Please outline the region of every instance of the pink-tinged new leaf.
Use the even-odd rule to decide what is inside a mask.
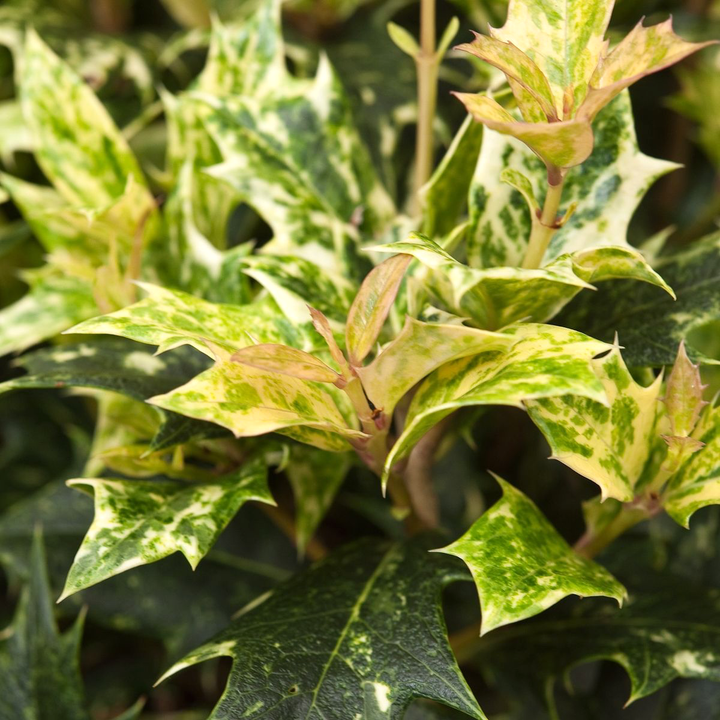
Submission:
[[[548,167],[565,168],[576,166],[585,161],[593,150],[593,135],[590,122],[586,120],[576,120],[548,123],[527,123],[518,121],[494,100],[484,95],[476,94],[454,93],[464,104],[469,113],[477,120],[495,131],[515,137],[523,142],[545,162]]]
[[[342,380],[341,376],[322,361],[310,354],[295,348],[279,344],[260,344],[241,349],[232,355],[231,360],[235,362],[270,372],[274,372],[311,381],[327,383],[336,383]]]
[[[346,329],[346,342],[351,364],[358,367],[367,355],[377,339],[398,291],[405,272],[413,256],[409,255],[401,254],[384,261],[370,272],[363,282],[349,312]]]
[[[528,120],[528,114],[533,115],[534,102],[531,107],[525,107],[527,92],[539,104],[547,120],[553,121],[558,119],[551,90],[547,78],[534,62],[511,42],[504,42],[494,38],[475,33],[475,41],[459,45],[454,49],[465,51],[476,56],[501,70],[507,76],[509,80],[513,80],[512,88],[524,117]],[[516,92],[518,87],[526,92]]]
[[[646,76],[664,69],[680,61],[691,54],[718,41],[694,43],[683,40],[673,32],[671,18],[664,22],[653,26],[645,27],[641,22],[605,57],[601,59],[591,79],[587,96],[578,111],[577,118],[593,120],[597,113],[624,89]]]
[[[687,438],[693,431],[699,419],[702,409],[707,403],[703,398],[703,392],[706,386],[702,384],[699,366],[692,363],[687,355],[683,340],[680,344],[673,368],[667,380],[665,396],[663,399],[672,431],[672,435],[678,438]]]
[[[329,320],[322,312],[308,305],[308,309],[311,315],[312,323],[316,330],[323,338],[327,344],[332,357],[344,373],[348,368],[347,361],[344,354],[336,342]]]

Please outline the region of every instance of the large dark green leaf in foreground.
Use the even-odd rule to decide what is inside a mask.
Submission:
[[[175,665],[168,674],[213,657],[230,656],[234,661],[227,687],[211,718],[238,718],[274,720],[301,718],[305,720],[401,718],[411,700],[424,697],[458,709],[475,718],[485,718],[462,676],[448,644],[440,604],[441,589],[451,581],[466,578],[455,560],[427,553],[425,544],[415,541],[392,545],[375,541],[361,541],[345,547],[277,588],[265,602],[241,616],[228,629]]]
[[[630,702],[651,694],[676,678],[702,678],[720,681],[720,591],[696,588],[684,581],[674,580],[663,587],[653,587],[630,595],[630,599],[622,609],[606,604],[588,605],[581,603],[558,617],[530,622],[493,633],[482,645],[478,659],[501,690],[520,703],[531,703],[543,697],[552,708],[552,682],[578,664],[604,658],[619,663],[628,673],[631,684]]]
[[[643,283],[627,283],[619,281],[606,284],[596,293],[586,293],[578,297],[555,321],[560,325],[576,328],[596,338],[612,341],[616,331],[623,350],[623,356],[628,366],[651,366],[672,365],[680,342],[693,330],[720,317],[720,234],[716,233],[694,244],[686,251],[661,259],[654,267],[678,296],[676,301],[659,289]],[[689,347],[689,354],[696,359],[703,359],[701,354]]]
[[[83,622],[82,614],[71,628],[60,635],[53,616],[53,605],[50,598],[44,552],[41,539],[37,534],[33,547],[30,580],[21,597],[12,624],[3,634],[6,639],[0,645],[0,719],[5,720],[89,720],[90,716],[84,706],[83,691],[78,658]],[[130,720],[138,715],[141,705],[137,705],[122,716],[122,720]]]

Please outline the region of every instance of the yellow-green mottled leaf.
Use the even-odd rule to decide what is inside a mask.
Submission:
[[[670,480],[662,498],[664,506],[669,515],[683,526],[688,527],[691,516],[698,510],[709,505],[720,504],[720,409],[716,407],[707,407],[691,439],[698,441],[705,446],[696,448],[687,461]]]
[[[643,387],[635,382],[624,364],[619,348],[615,346],[610,353],[592,363],[605,389],[609,404],[600,403],[591,398],[572,396],[548,398],[526,402],[529,415],[544,434],[552,449],[552,456],[599,485],[603,496],[629,502],[633,497],[635,485],[639,478],[649,454],[658,414],[661,377],[648,387]]]
[[[637,144],[629,94],[625,91],[599,114],[593,126],[595,141],[594,151],[579,169],[569,171],[564,183],[561,213],[577,202],[575,213],[555,234],[545,257],[546,263],[563,254],[603,246],[629,247],[626,239],[629,222],[644,194],[655,181],[678,166],[667,161],[655,159],[641,153]],[[547,185],[546,166],[517,140],[486,130],[469,197],[470,225],[467,250],[468,262],[473,267],[513,266],[520,265],[524,256],[531,229],[531,217],[519,191],[502,182],[503,172],[509,168],[529,178],[535,197],[543,199]]]
[[[298,445],[292,447],[285,472],[292,488],[295,501],[296,529],[296,540],[299,553],[303,554],[305,547],[314,534],[331,505],[344,479],[352,464],[353,457],[351,453],[329,455],[324,451],[306,446]]]
[[[439,551],[460,557],[471,570],[478,592],[482,608],[481,635],[493,629],[537,615],[570,594],[585,597],[604,596],[614,598],[621,604],[626,595],[625,589],[607,570],[575,553],[530,499],[507,482],[497,478],[503,490],[503,497],[481,516],[463,536]]]
[[[601,404],[606,402],[605,390],[592,368],[591,358],[611,347],[582,334],[556,326],[525,323],[506,328],[504,332],[515,341],[508,349],[497,349],[447,363],[434,372],[421,383],[409,407],[404,431],[391,449],[385,467],[386,476],[396,462],[406,456],[421,437],[438,422],[456,409],[478,405],[508,405],[522,408],[522,402],[534,399],[563,396],[569,394],[589,398]]]
[[[51,51],[33,30],[27,32],[25,46],[20,65],[19,87],[24,116],[32,132],[36,157],[43,171],[67,202],[82,206],[98,207],[110,204],[124,193],[129,181],[144,187],[143,176],[132,152],[101,103],[87,85],[62,61]]]
[[[649,74],[662,70],[678,62],[693,53],[716,42],[693,43],[685,41],[674,33],[672,27],[672,19],[646,28],[641,20],[632,30],[608,55],[602,58],[591,79],[588,94],[578,111],[578,116],[593,119],[600,110],[623,90]]]
[[[348,439],[365,437],[362,433],[348,425],[348,419],[343,414],[344,408],[338,408],[332,392],[332,387],[244,365],[228,360],[221,360],[212,367],[177,389],[150,399],[151,404],[194,418],[213,422],[229,429],[237,436],[255,436],[279,430],[301,441],[332,451],[349,450]]]
[[[511,0],[506,21],[503,27],[490,31],[493,37],[505,42],[511,42],[532,59],[548,80],[554,100],[556,112],[559,117],[569,117],[586,95],[588,84],[600,58],[604,45],[604,36],[613,6],[612,0],[548,0],[539,4],[536,0]]]
[[[528,110],[524,105],[525,93],[529,93],[533,99],[540,107],[547,121],[558,121],[558,115],[554,103],[554,99],[546,77],[535,63],[512,42],[504,42],[495,38],[474,33],[475,37],[472,43],[466,43],[459,45],[454,49],[465,51],[480,58],[501,70],[508,78],[514,81],[513,89],[519,85],[525,92],[516,95],[516,99],[525,120],[529,121],[533,110]]]
[[[679,437],[687,437],[692,433],[699,419],[703,406],[707,404],[703,399],[703,391],[707,386],[703,385],[699,369],[699,364],[695,365],[688,358],[684,342],[681,341],[675,361],[667,380],[665,394],[663,398],[672,434]]]
[[[21,299],[0,311],[0,355],[21,351],[62,332],[72,325],[94,314],[97,310],[91,290],[88,284],[71,277],[63,277],[56,274],[44,273],[33,284],[31,290]]]
[[[261,344],[246,347],[236,352],[231,356],[231,360],[238,363],[259,369],[317,382],[334,383],[340,379],[340,375],[321,360],[310,354],[292,347],[278,344]]]
[[[403,254],[388,259],[373,269],[363,282],[348,314],[346,329],[346,341],[350,362],[354,365],[359,365],[371,350],[378,337],[394,301],[407,268],[412,258]]]
[[[443,364],[452,360],[492,349],[506,348],[513,344],[513,339],[507,335],[456,325],[424,323],[408,317],[402,331],[392,342],[385,346],[373,362],[357,371],[367,395],[375,407],[380,409],[390,418],[397,403],[414,385]]]
[[[181,292],[143,283],[139,286],[148,294],[146,298],[117,312],[91,319],[67,331],[73,334],[104,334],[115,335],[158,346],[161,352],[187,343],[213,358],[212,344],[230,352],[259,342],[276,342],[303,346],[303,337],[279,311],[272,301],[239,306],[226,304],[214,304]]]
[[[560,168],[569,168],[583,163],[590,155],[593,149],[593,134],[590,122],[586,120],[570,120],[563,122],[534,123],[520,122],[494,100],[482,94],[455,93],[475,119],[494,131],[514,137],[524,143],[548,165]]]
[[[61,599],[134,567],[154,562],[181,551],[194,569],[213,545],[224,528],[246,501],[253,500],[274,504],[268,488],[266,467],[262,461],[252,461],[239,470],[212,482],[202,483],[185,483],[163,480],[156,481],[83,478],[67,481],[70,486],[91,491],[95,500],[95,517],[71,567]]]
[[[276,588],[266,600],[240,616],[227,629],[174,665],[163,677],[214,657],[229,656],[234,660],[228,684],[211,717],[281,720],[300,718],[304,720],[400,720],[413,699],[424,696],[479,720],[485,718],[460,672],[448,643],[440,606],[441,591],[449,582],[467,577],[454,559],[426,552],[428,541],[416,540],[395,544],[366,540],[346,545]]]

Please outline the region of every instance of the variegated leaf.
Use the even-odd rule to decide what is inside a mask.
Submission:
[[[649,267],[640,253],[629,247],[602,247],[561,256],[543,268],[534,270],[509,267],[481,269],[471,268],[456,261],[445,251],[426,237],[412,232],[407,240],[369,248],[378,252],[397,252],[411,254],[430,269],[424,274],[416,273],[414,277],[426,286],[451,312],[468,317],[482,327],[490,329],[500,328],[519,320],[546,321],[553,317],[582,289],[594,289],[590,283],[619,278],[630,278],[655,284],[672,293],[661,277]]]
[[[558,117],[571,117],[574,109],[578,107],[588,91],[588,84],[604,49],[604,36],[613,6],[612,0],[552,0],[539,4],[533,0],[511,0],[506,21],[503,27],[491,31],[492,37],[505,42],[511,42],[531,59],[548,79]]]
[[[720,318],[720,234],[716,233],[695,243],[689,248],[676,254],[662,257],[655,265],[655,270],[661,274],[678,295],[676,302],[656,288],[643,284],[613,283],[600,289],[594,297],[584,294],[565,310],[558,320],[561,324],[579,329],[601,339],[611,341],[616,332],[624,348],[623,354],[629,366],[652,366],[673,365],[679,343],[685,340],[690,358],[706,363],[715,361],[702,355],[687,342],[692,330]]]
[[[581,170],[570,170],[564,184],[562,210],[577,202],[575,213],[555,234],[545,258],[547,262],[563,254],[609,245],[627,248],[627,228],[633,213],[646,191],[658,178],[676,168],[676,164],[646,156],[639,151],[635,134],[629,94],[624,92],[599,114],[593,126],[595,145],[594,153],[584,162]],[[535,196],[542,199],[546,186],[546,167],[522,143],[492,131],[486,131],[469,196],[470,225],[467,254],[469,264],[475,267],[512,266],[521,265],[531,228],[531,218],[521,194],[502,180],[501,175],[507,169],[520,172],[530,180]],[[614,211],[609,214],[605,211],[610,205]]]
[[[258,460],[248,463],[238,471],[212,482],[191,484],[162,480],[155,481],[83,478],[67,481],[70,486],[90,491],[95,497],[95,517],[70,569],[61,600],[74,593],[134,567],[155,562],[178,551],[184,554],[191,566],[195,568],[225,527],[245,502],[252,500],[275,504],[267,486],[266,468],[263,462]]]
[[[482,144],[483,126],[468,115],[455,136],[451,144],[427,185],[421,191],[423,201],[424,221],[423,230],[429,236],[444,235],[452,231],[465,207],[475,164]]]
[[[519,121],[494,100],[482,94],[455,93],[472,116],[488,128],[504,135],[510,135],[526,145],[549,167],[567,168],[576,166],[584,162],[590,155],[593,149],[593,132],[589,120],[569,120],[562,122],[536,122],[530,123]]]
[[[402,331],[394,340],[384,347],[374,361],[365,367],[356,369],[362,381],[364,391],[375,407],[380,409],[390,418],[397,403],[414,385],[443,364],[452,360],[491,350],[508,348],[514,341],[510,336],[499,333],[485,331],[458,325],[423,323],[408,317]]]
[[[324,269],[305,258],[289,255],[260,254],[247,257],[243,263],[244,273],[255,280],[269,292],[287,318],[296,324],[301,325],[310,322],[307,306],[311,305],[336,322],[344,322],[356,292],[357,286],[342,276]]]
[[[352,464],[352,457],[351,453],[329,455],[324,451],[306,446],[298,445],[292,447],[285,472],[292,488],[295,501],[296,529],[296,539],[298,551],[301,555],[328,511],[340,487]]]
[[[622,602],[626,595],[625,589],[607,570],[575,553],[530,499],[507,482],[497,478],[503,492],[502,498],[481,516],[463,536],[439,551],[460,557],[469,566],[479,594],[482,610],[482,635],[498,627],[522,620],[542,612],[570,594],[586,597],[607,596]]]
[[[375,344],[395,299],[407,268],[412,258],[408,255],[401,254],[386,260],[372,270],[364,280],[348,314],[346,326],[346,343],[351,364],[359,366]]]
[[[0,311],[0,355],[24,350],[65,330],[70,326],[91,316],[98,311],[90,288],[87,284],[73,277],[63,277],[55,273],[44,272],[35,279],[29,292],[15,303]]]
[[[658,415],[661,377],[648,387],[643,387],[635,382],[625,366],[619,349],[616,345],[610,353],[592,364],[605,389],[609,405],[587,397],[570,396],[546,398],[526,402],[530,416],[543,433],[551,446],[553,458],[562,462],[600,486],[603,498],[611,497],[624,501],[633,499],[635,487],[649,454]]]
[[[299,440],[330,451],[344,451],[350,449],[346,440],[365,436],[347,423],[353,421],[353,415],[345,406],[338,407],[337,403],[344,394],[334,395],[330,386],[251,367],[227,360],[222,360],[186,384],[168,393],[151,398],[149,402],[162,408],[194,418],[213,422],[229,429],[237,436],[254,436],[277,431]]]
[[[670,480],[662,498],[663,505],[670,516],[683,526],[688,527],[691,517],[697,510],[710,505],[720,504],[720,408],[708,407],[691,438],[701,444],[674,476]]]
[[[642,19],[634,28],[608,55],[603,57],[592,76],[587,96],[578,110],[578,116],[593,119],[600,110],[623,90],[647,75],[661,70],[673,65],[691,54],[718,41],[709,41],[702,43],[687,42],[673,33],[671,18],[664,22],[650,27],[644,27]]]
[[[589,398],[599,403],[607,402],[604,387],[591,368],[591,357],[608,350],[609,346],[579,333],[555,326],[524,323],[507,328],[504,332],[516,341],[506,350],[498,349],[448,363],[436,370],[421,383],[410,405],[404,430],[389,453],[385,468],[385,478],[396,462],[405,457],[424,434],[442,419],[458,408],[479,405],[508,405],[522,408],[524,401],[570,394]]]
[[[684,342],[681,341],[675,361],[667,380],[665,394],[662,399],[665,406],[672,434],[678,437],[687,437],[692,433],[699,419],[703,406],[708,404],[703,399],[703,391],[707,386],[703,385],[698,365],[694,365],[687,356]]]
[[[27,32],[25,47],[21,59],[19,84],[23,113],[33,135],[36,157],[44,172],[68,203],[81,206],[98,207],[109,205],[124,193],[129,181],[144,187],[144,180],[138,164],[123,137],[102,105],[88,86],[62,61],[51,51],[33,30]],[[137,212],[146,212],[141,206]]]
[[[234,353],[231,357],[231,361],[259,369],[321,383],[335,383],[342,380],[340,375],[320,359],[310,354],[292,347],[278,344],[260,344],[246,347]]]
[[[217,346],[229,352],[260,342],[277,342],[302,347],[306,342],[302,332],[298,330],[281,314],[272,301],[239,306],[224,304],[214,304],[188,294],[145,283],[138,284],[147,294],[146,298],[120,311],[88,320],[66,331],[72,334],[105,334],[121,336],[140,342],[159,346],[159,353],[187,344],[214,358],[212,347]]]
[[[450,558],[426,553],[427,542],[416,540],[394,545],[365,540],[344,546],[325,559],[276,588],[266,600],[239,617],[227,629],[174,665],[164,677],[214,657],[229,656],[234,660],[227,687],[211,717],[242,717],[254,720],[353,718],[400,720],[413,699],[423,696],[454,708],[477,720],[485,718],[461,674],[448,643],[440,606],[440,592],[448,583],[467,576]]]

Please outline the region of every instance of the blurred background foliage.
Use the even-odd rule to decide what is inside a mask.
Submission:
[[[89,608],[81,660],[88,701],[95,720],[114,717],[143,694],[148,697],[143,720],[189,720],[206,717],[223,687],[227,663],[210,662],[152,689],[150,684],[172,660],[226,624],[233,613],[299,566],[295,550],[286,536],[258,509],[248,509],[228,530],[195,575],[178,555],[155,565],[134,570],[72,598],[60,607],[65,627],[83,604]],[[213,15],[232,23],[252,13],[256,0],[4,0],[0,7],[0,168],[30,181],[43,182],[15,96],[13,51],[30,25],[91,84],[133,146],[158,198],[168,190],[165,163],[166,130],[157,88],[177,92],[192,85],[204,62]],[[22,579],[28,575],[29,548],[35,525],[43,524],[53,591],[57,592],[92,516],[92,500],[64,486],[63,480],[81,473],[89,452],[95,407],[93,399],[45,390],[4,397],[0,412],[0,628],[9,623]],[[298,76],[312,75],[320,52],[327,52],[355,103],[355,118],[390,191],[401,204],[406,197],[414,140],[415,72],[412,61],[391,43],[385,27],[390,19],[418,35],[418,6],[410,0],[291,0],[283,7],[289,66]],[[652,76],[632,90],[639,146],[647,154],[681,163],[683,168],[661,179],[643,200],[630,229],[630,241],[638,245],[669,227],[671,247],[686,245],[714,228],[720,215],[720,51],[708,50],[675,70]],[[446,527],[461,529],[498,495],[484,468],[492,469],[528,493],[568,539],[581,533],[580,503],[590,486],[558,463],[546,463],[547,446],[525,417],[515,410],[496,408],[444,457],[436,472]],[[605,663],[580,667],[556,693],[566,717],[646,719],[720,718],[720,688],[700,681],[681,681],[621,712],[629,682],[619,667]],[[699,516],[692,537],[669,521],[631,534],[613,547],[613,554],[638,557],[637,566],[663,567],[720,589],[720,558],[716,553],[720,514],[715,507]],[[398,529],[377,492],[375,480],[357,469],[344,486],[320,533],[331,545],[358,534]],[[610,30],[625,33],[640,15],[655,23],[672,13],[678,34],[694,41],[720,37],[720,0],[624,0],[618,3]],[[42,264],[42,248],[11,204],[0,204],[0,308],[17,299],[25,290],[19,271]],[[494,82],[488,67],[451,52],[442,67],[437,131],[440,156],[464,118],[463,107],[448,95],[451,89],[480,90]],[[438,26],[442,29],[455,14],[461,19],[457,42],[468,38],[469,30],[501,25],[507,9],[504,0],[439,0]],[[269,229],[248,207],[240,207],[228,229],[228,245],[269,238]],[[530,707],[517,716],[488,690],[471,665],[463,668],[483,707],[492,718],[534,717]],[[477,604],[465,601],[474,588],[453,586],[446,598],[450,631],[474,620],[462,615]],[[705,327],[695,342],[707,354],[720,359],[720,326]],[[407,714],[411,719],[453,717],[419,704]],[[281,498],[290,496],[286,481],[277,476],[272,490]],[[0,359],[0,377],[12,376],[11,358]],[[630,585],[629,566],[626,557],[617,576]],[[707,378],[720,389],[720,373],[709,368]],[[605,692],[593,693],[600,682]]]

